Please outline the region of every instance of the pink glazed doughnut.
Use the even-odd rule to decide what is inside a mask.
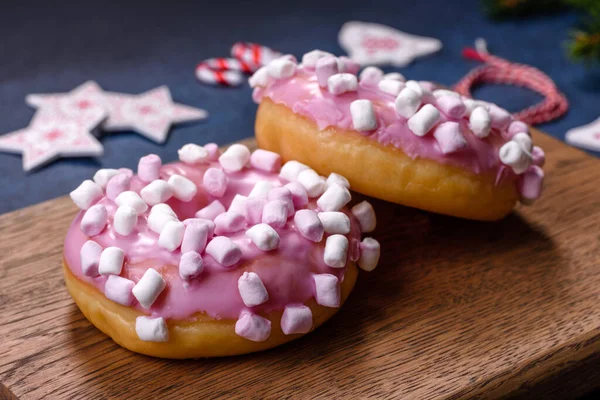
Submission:
[[[291,56],[283,56],[257,71],[248,81],[254,89],[253,98],[259,105],[255,128],[258,147],[279,153],[284,160],[294,159],[311,166],[320,174],[338,173],[348,178],[354,190],[380,199],[444,214],[478,220],[496,220],[508,214],[519,200],[528,205],[538,198],[542,190],[544,151],[533,145],[527,125],[513,119],[510,113],[496,105],[463,97],[455,92],[439,89],[429,82],[407,80],[399,73],[385,74],[376,67],[366,67],[357,78],[358,66],[346,58],[317,50],[304,54],[301,65]]]
[[[68,230],[64,245],[64,274],[67,287],[74,300],[89,321],[123,347],[147,355],[166,358],[190,358],[235,355],[271,348],[299,337],[318,327],[337,311],[352,290],[358,274],[357,265],[370,272],[378,264],[380,244],[372,238],[361,239],[361,233],[373,231],[376,224],[373,208],[366,201],[347,208],[351,200],[347,179],[334,173],[325,179],[306,165],[291,160],[281,167],[280,155],[264,150],[249,151],[244,145],[233,144],[222,155],[215,144],[203,146],[188,144],[179,150],[180,162],[163,165],[157,154],[141,157],[136,175],[129,169],[102,169],[72,192],[70,197],[81,210]]]

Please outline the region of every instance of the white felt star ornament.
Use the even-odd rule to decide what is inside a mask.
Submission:
[[[572,130],[567,131],[565,138],[566,142],[571,145],[594,151],[600,151],[600,117],[594,121],[586,125],[571,129]]]
[[[380,24],[352,21],[344,24],[339,33],[338,39],[341,46],[349,55],[351,59],[362,65],[391,65],[400,67],[410,64],[415,58],[438,52],[442,47],[442,43],[438,39],[413,35]]]
[[[206,118],[208,112],[204,110],[172,102],[170,91],[165,85],[138,95],[106,92],[105,95],[110,115],[102,127],[104,131],[112,131],[133,130],[158,143],[163,143],[166,139],[172,124],[194,121]]]

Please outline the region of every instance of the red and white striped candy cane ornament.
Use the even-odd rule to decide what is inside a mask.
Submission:
[[[524,87],[541,94],[545,99],[541,102],[524,110],[513,114],[514,118],[529,124],[538,124],[550,121],[560,117],[568,110],[568,102],[566,98],[558,89],[550,77],[538,69],[524,64],[512,63],[504,59],[492,55],[487,52],[485,41],[478,38],[476,42],[476,49],[470,48],[463,49],[463,57],[487,63],[476,68],[459,81],[454,87],[454,91],[471,98],[470,88],[477,84],[486,83],[503,84]]]

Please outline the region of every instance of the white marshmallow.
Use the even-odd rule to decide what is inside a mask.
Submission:
[[[206,245],[205,253],[212,257],[221,265],[226,268],[234,265],[240,260],[242,252],[240,248],[230,239],[224,236],[216,236]]]
[[[160,233],[158,241],[158,246],[164,248],[170,251],[174,251],[181,245],[185,231],[185,226],[182,222],[178,221],[167,221],[164,226]]]
[[[361,232],[370,232],[374,230],[376,226],[376,216],[373,208],[371,204],[367,201],[362,201],[352,207],[351,212],[356,217],[359,222],[361,228]]]
[[[147,220],[147,224],[149,229],[158,234],[160,234],[167,223],[173,221],[179,221],[174,212],[169,212],[163,208],[156,208],[162,204],[157,204],[152,208]],[[169,207],[165,203],[164,207],[165,206]]]
[[[523,132],[519,132],[513,136],[511,140],[518,143],[523,150],[529,153],[531,153],[533,149],[533,143],[531,138],[528,134]]]
[[[291,182],[296,181],[299,173],[310,168],[308,166],[297,161],[292,160],[285,163],[282,167],[278,176]]]
[[[350,106],[350,110],[353,124],[353,128],[358,131],[370,131],[376,129],[378,126],[378,124],[373,104],[370,100],[360,99],[352,102]]]
[[[320,220],[324,228],[324,231],[329,234],[348,234],[351,229],[351,225],[350,220],[346,214],[342,212],[336,211],[329,211],[327,212],[322,212],[318,213],[318,217]]]
[[[265,87],[269,85],[269,84],[273,79],[269,73],[266,66],[258,69],[248,80],[248,82],[251,88],[261,87]]]
[[[110,274],[118,275],[121,273],[123,265],[125,253],[121,248],[115,247],[107,247],[102,251],[99,262],[98,271],[100,275],[112,275]]]
[[[278,228],[283,228],[287,222],[288,214],[288,205],[286,201],[282,200],[273,200],[266,203],[263,208],[261,222],[272,226]]]
[[[334,184],[329,187],[317,201],[317,205],[321,211],[338,211],[342,209],[351,199],[350,193],[347,189],[336,184]]]
[[[99,234],[103,230],[106,225],[108,217],[108,213],[106,207],[101,204],[95,204],[86,211],[82,219],[80,224],[80,228],[83,233],[88,236],[94,236]]]
[[[250,193],[249,192],[248,198],[257,197],[262,197],[266,198],[267,197],[269,192],[273,187],[272,183],[268,181],[258,181],[254,186]]]
[[[191,165],[208,162],[209,158],[209,154],[207,150],[203,147],[193,143],[189,143],[180,148],[178,151],[179,160],[184,163]]]
[[[499,151],[499,157],[502,163],[506,165],[511,167],[516,174],[521,174],[525,172],[531,163],[532,158],[531,155],[524,150],[523,149],[520,144],[514,141],[509,141],[502,146]]]
[[[428,133],[432,128],[436,125],[440,118],[440,114],[438,110],[434,106],[430,104],[426,104],[416,113],[408,120],[408,126],[411,131],[416,135],[421,137]]]
[[[328,307],[340,307],[340,294],[339,279],[335,275],[329,274],[317,274],[313,276],[315,284],[315,300],[320,305]]]
[[[308,333],[312,327],[312,312],[309,307],[302,305],[287,305],[285,308],[280,321],[282,332],[287,335],[294,334],[301,334]]]
[[[254,342],[259,342],[267,340],[269,338],[271,331],[271,322],[267,319],[258,315],[245,311],[243,311],[240,316],[235,325],[235,333],[239,336]]]
[[[139,339],[143,341],[156,342],[167,342],[169,339],[169,334],[167,325],[165,321],[162,317],[154,318],[143,316],[136,317],[136,333]]]
[[[269,225],[264,223],[259,224],[255,225],[246,231],[246,234],[251,240],[260,250],[265,251],[269,251],[277,248],[279,244],[280,238],[277,232]]]
[[[300,209],[306,206],[308,202],[308,196],[305,189],[300,183],[296,182],[291,182],[283,186],[291,191],[293,204],[295,209]]]
[[[480,138],[484,138],[488,136],[490,132],[491,126],[491,118],[488,111],[484,107],[478,106],[471,111],[469,119],[470,128],[476,136]]]
[[[348,239],[344,236],[340,234],[335,234],[327,237],[326,242],[324,253],[324,260],[325,264],[333,268],[341,268],[345,267],[346,263],[347,256],[349,244]]]
[[[359,78],[361,84],[371,86],[376,86],[381,79],[383,79],[384,74],[382,70],[376,67],[370,66],[367,67],[360,73]]]
[[[247,197],[240,194],[236,194],[232,200],[232,201],[227,211],[230,212],[234,212],[243,216],[245,216],[246,212],[245,201],[246,203]]]
[[[163,203],[161,203],[154,205],[151,209],[151,213],[159,211],[173,216],[173,217],[177,218],[177,216],[171,207],[167,204]]]
[[[169,184],[165,181],[160,179],[156,179],[148,184],[148,185],[141,189],[140,194],[141,198],[149,205],[152,206],[161,203],[163,203],[172,197],[173,192]]]
[[[146,203],[136,192],[130,191],[126,191],[119,194],[115,199],[115,203],[120,206],[124,206],[126,205],[131,207],[136,210],[137,214],[139,215],[143,213],[148,209],[148,205]]]
[[[374,239],[367,237],[360,243],[360,256],[358,262],[360,268],[366,271],[372,271],[377,265],[379,261],[380,255],[380,245],[378,241]]]
[[[307,239],[316,242],[321,242],[324,232],[324,228],[322,223],[318,216],[314,211],[307,209],[301,209],[296,212],[294,216],[294,223],[296,228],[301,235]]]
[[[314,170],[310,169],[305,169],[298,174],[297,180],[305,189],[309,197],[316,197],[322,194],[325,189],[325,182],[323,178],[317,174]]]
[[[302,57],[302,65],[309,68],[309,69],[313,69],[316,67],[317,61],[321,58],[328,56],[334,57],[334,55],[330,53],[320,50],[313,50],[304,54]]]
[[[381,92],[391,95],[395,97],[405,88],[405,83],[401,81],[388,79],[385,78],[378,82],[378,87]]]
[[[270,76],[276,79],[283,79],[292,77],[296,71],[296,64],[290,60],[282,58],[278,58],[270,62],[267,66],[267,71]]]
[[[413,80],[410,80],[405,82],[406,87],[410,88],[412,90],[418,94],[418,95],[423,96],[424,92],[422,87],[421,86],[418,82]]]
[[[232,144],[219,158],[219,162],[225,171],[234,172],[242,170],[248,163],[250,159],[251,155],[250,151],[246,146],[239,144]]]
[[[400,81],[405,83],[406,79],[401,73],[395,72],[391,72],[393,73],[388,73],[384,75],[383,74],[383,79]]]
[[[119,206],[117,210],[114,215],[113,226],[115,230],[119,235],[126,236],[130,235],[134,230],[137,224],[138,216],[136,210],[129,206],[125,205],[123,206]]]
[[[350,189],[350,184],[348,180],[345,177],[334,172],[332,172],[328,177],[325,182],[326,188],[328,188],[334,184],[336,184],[347,189]]]
[[[461,97],[459,93],[453,91],[442,89],[436,89],[438,90],[434,90],[432,93],[436,98],[448,96],[456,97],[460,98]]]
[[[411,118],[416,112],[421,104],[422,97],[418,93],[413,90],[409,88],[404,88],[397,97],[395,101],[395,108],[398,114],[405,118]]]
[[[111,178],[119,173],[120,172],[116,169],[100,169],[94,174],[93,179],[93,181],[97,184],[103,189],[105,189],[108,182]]]
[[[133,295],[138,301],[142,307],[146,309],[150,308],[166,286],[166,282],[162,276],[153,268],[148,268],[142,277],[134,287],[132,290]]]
[[[131,291],[135,284],[134,282],[128,279],[115,275],[110,275],[106,281],[104,291],[106,298],[122,305],[127,306],[131,306],[134,299]]]
[[[192,222],[186,225],[184,221],[185,230],[181,246],[181,253],[194,252],[201,253],[205,248],[209,235],[210,228],[209,228],[208,224]]]
[[[238,280],[238,289],[243,302],[246,306],[251,307],[265,303],[269,298],[268,292],[259,276],[253,272],[244,272]]]
[[[195,217],[209,220],[213,220],[220,214],[226,211],[226,210],[222,203],[217,200],[215,200],[207,206],[203,208],[196,212]]]
[[[192,181],[187,178],[180,175],[175,174],[170,176],[168,180],[168,184],[172,191],[174,197],[184,202],[190,202],[197,193],[197,186]]]
[[[476,100],[469,98],[465,97],[461,97],[462,101],[466,108],[466,115],[470,115],[474,109],[478,107],[482,107],[487,111],[489,111],[490,105],[489,103],[480,100]]]
[[[246,221],[244,216],[234,211],[230,211],[221,214],[216,217],[214,221],[215,225],[215,234],[218,235],[228,234],[237,232],[243,229],[246,225]]]
[[[202,272],[204,267],[203,265],[203,261],[199,253],[195,251],[190,251],[182,253],[179,265],[179,275],[183,280],[188,281],[193,278],[198,277]]]
[[[98,276],[98,271],[99,263],[102,251],[102,247],[97,243],[91,240],[87,240],[83,245],[80,251],[80,257],[81,269],[84,275],[87,276],[94,277]]]
[[[83,210],[87,210],[103,196],[103,191],[101,187],[97,184],[91,180],[84,180],[76,189],[69,193],[72,200],[76,206]]]
[[[340,95],[349,92],[356,91],[358,85],[356,76],[352,74],[346,73],[341,73],[333,75],[328,79],[327,84],[328,90],[330,94],[336,95]]]

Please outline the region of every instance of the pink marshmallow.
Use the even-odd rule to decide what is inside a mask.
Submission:
[[[273,200],[266,203],[263,209],[262,218],[262,222],[270,225],[275,228],[280,228],[284,227],[287,221],[288,210],[288,206],[286,202],[282,200]]]
[[[467,147],[468,145],[460,130],[460,125],[456,122],[449,121],[441,124],[436,127],[433,134],[443,154],[447,154],[452,153]]]
[[[304,209],[296,211],[294,218],[294,223],[297,229],[303,237],[311,241],[315,242],[319,242],[322,240],[324,232],[324,228],[322,223],[318,216],[315,212],[311,210]]]
[[[253,307],[265,303],[269,298],[268,292],[259,276],[253,272],[244,272],[238,280],[238,289],[243,302],[248,307]]]
[[[183,253],[180,260],[179,267],[179,274],[182,279],[186,281],[197,277],[202,273],[203,269],[203,261],[199,253],[195,251],[189,251]]]
[[[225,212],[226,210],[222,203],[217,200],[215,200],[207,206],[203,208],[196,212],[195,217],[209,220],[213,220],[220,214]]]
[[[491,122],[492,127],[499,129],[503,129],[507,127],[511,123],[512,117],[510,113],[506,110],[499,107],[493,104],[491,104],[489,108],[489,113],[492,123]]]
[[[160,169],[162,165],[162,162],[159,156],[155,154],[150,154],[140,158],[138,165],[138,171],[137,169],[139,179],[145,182],[151,182],[160,178]]]
[[[318,304],[323,306],[336,308],[340,306],[341,298],[340,294],[339,279],[335,275],[329,274],[315,274],[313,277],[315,285],[315,299]]]
[[[510,123],[506,137],[506,139],[510,139],[518,133],[524,132],[525,133],[529,133],[529,130],[528,125],[521,121],[515,120]]]
[[[240,248],[229,238],[222,236],[216,236],[206,245],[205,253],[209,255],[222,266],[227,268],[232,266],[240,260],[242,253]]]
[[[344,93],[356,91],[357,87],[357,80],[356,76],[351,74],[345,73],[339,73],[331,76],[328,79],[327,87],[329,92],[334,95],[340,95]]]
[[[340,56],[337,60],[341,62],[342,67],[340,71],[340,72],[344,72],[352,74],[357,74],[360,68],[360,65],[348,57],[344,56]]]
[[[217,144],[213,143],[208,143],[203,146],[204,148],[208,153],[208,160],[213,161],[217,161],[221,153]]]
[[[298,182],[292,182],[285,185],[284,187],[290,190],[292,197],[293,204],[296,209],[301,209],[308,204],[308,196],[306,191],[303,185]]]
[[[277,200],[281,200],[287,203],[287,216],[289,217],[293,215],[295,211],[293,201],[293,197],[291,192],[289,188],[283,187],[275,187],[269,191],[267,199],[268,201]]]
[[[210,239],[214,234],[215,225],[214,221],[206,219],[200,218],[189,218],[183,221],[185,227],[195,224],[206,225],[208,232],[207,234]]]
[[[338,68],[338,63],[335,57],[330,56],[326,56],[321,58],[317,60],[316,67],[316,73],[317,81],[320,87],[327,87],[328,80],[331,76],[336,74],[340,72]]]
[[[241,230],[245,227],[246,223],[245,217],[241,214],[234,211],[230,211],[221,214],[216,217],[214,221],[215,225],[215,234],[220,235],[237,232]]]
[[[245,213],[247,221],[249,225],[254,225],[260,223],[262,220],[262,215],[264,206],[267,202],[267,200],[261,197],[249,197],[245,203]]]
[[[92,180],[84,180],[77,188],[70,192],[70,196],[72,200],[76,206],[83,210],[87,210],[94,204],[101,199],[103,195],[103,191],[101,187]]]
[[[223,196],[227,189],[228,180],[223,170],[216,168],[210,168],[205,171],[203,179],[203,185],[207,192],[216,197],[220,197]]]
[[[281,156],[278,154],[273,152],[260,149],[256,149],[252,154],[250,158],[250,163],[252,167],[265,171],[270,172],[278,172],[281,168]]]
[[[532,150],[532,160],[533,164],[538,166],[541,167],[545,164],[545,153],[542,148],[538,147],[539,146],[534,146]]]
[[[196,223],[189,223],[187,226],[184,221],[185,230],[181,246],[181,253],[194,252],[201,253],[204,249],[206,245],[209,235],[209,228],[208,224]]]
[[[110,199],[114,201],[118,195],[124,192],[129,190],[130,185],[131,181],[131,177],[128,173],[124,172],[120,172],[109,180],[106,187],[106,196]]]
[[[360,251],[360,256],[358,262],[360,268],[366,271],[372,271],[377,265],[379,261],[380,255],[380,245],[378,241],[374,239],[367,237],[361,242],[359,247]]]
[[[438,100],[436,102],[437,107],[442,113],[451,118],[457,119],[461,118],[465,115],[466,111],[466,106],[462,101],[460,97],[452,96],[443,96],[436,99]]]
[[[81,231],[87,236],[94,236],[98,234],[103,230],[106,225],[108,217],[108,213],[106,207],[100,204],[96,204],[88,209],[85,213],[81,221],[80,226]]]
[[[132,290],[135,285],[134,281],[115,275],[110,275],[107,280],[105,286],[105,295],[108,299],[125,306],[131,306],[134,300],[134,297],[132,293]]]
[[[259,342],[267,340],[270,335],[271,329],[271,322],[267,319],[257,315],[247,312],[243,312],[235,325],[235,331],[237,335],[255,342]]]
[[[245,216],[245,203],[247,199],[247,196],[244,196],[240,194],[236,194],[232,200],[227,211],[230,212],[234,212],[242,215]]]
[[[302,305],[297,305],[295,306],[286,306],[281,318],[281,328],[284,334],[288,335],[293,334],[304,334],[309,332],[312,327],[312,312],[309,307]]]
[[[543,170],[538,165],[531,165],[519,178],[517,187],[521,198],[521,202],[525,204],[531,204],[540,197],[543,188],[544,174]]]
[[[359,240],[355,238],[351,238],[350,240],[349,247],[348,257],[351,262],[355,262],[359,260],[360,256],[360,242]]]
[[[376,67],[370,66],[364,69],[360,74],[359,78],[362,85],[371,86],[377,86],[379,82],[383,77],[384,74],[382,70]]]
[[[103,249],[99,244],[91,240],[87,240],[83,245],[80,251],[80,256],[81,270],[85,276],[95,277],[99,275],[98,269],[99,265],[100,257]]]

